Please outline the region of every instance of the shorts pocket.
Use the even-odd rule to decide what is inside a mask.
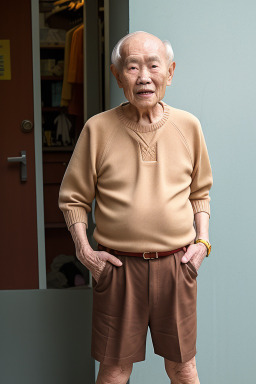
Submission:
[[[111,270],[113,264],[107,261],[106,262],[106,263],[103,270],[102,271],[99,277],[98,282],[93,278],[92,280],[92,284],[93,288],[95,288],[98,292],[98,290],[102,291],[104,288],[106,284],[105,283],[107,279],[106,279],[108,275]]]
[[[198,273],[195,267],[191,262],[192,261],[189,261],[186,263],[187,269],[189,273],[192,278],[196,278],[198,275]]]

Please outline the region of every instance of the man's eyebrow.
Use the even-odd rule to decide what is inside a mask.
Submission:
[[[125,59],[125,65],[128,65],[130,63],[139,63],[140,60],[135,57],[127,57],[129,58]]]
[[[161,62],[161,61],[159,56],[155,55],[156,56],[151,56],[146,60],[150,62],[155,61]]]
[[[125,60],[124,64],[127,65],[131,63],[139,63],[141,60],[135,57],[129,57],[126,59]],[[147,62],[158,61],[156,62],[161,62],[160,57],[156,55],[152,55],[154,56],[149,56],[146,60]]]

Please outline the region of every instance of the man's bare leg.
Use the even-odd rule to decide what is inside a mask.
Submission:
[[[165,364],[165,368],[168,376],[171,380],[171,384],[200,384],[196,367],[196,361],[194,356],[192,359],[187,362],[183,363],[179,363],[171,361],[164,359]]]
[[[132,371],[133,365],[133,363],[129,364],[121,365],[108,365],[100,363],[99,373],[97,379],[96,384],[126,384],[129,378]]]

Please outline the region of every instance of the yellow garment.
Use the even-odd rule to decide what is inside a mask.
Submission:
[[[70,54],[69,66],[68,73],[68,82],[71,83],[75,83],[82,84],[83,82],[83,32],[84,26],[82,25],[76,29],[73,34],[72,38]]]
[[[169,106],[161,101],[165,115],[156,123],[142,126],[124,116],[123,105],[94,116],[87,121],[81,133],[61,185],[59,197],[59,206],[63,213],[68,227],[77,222],[87,223],[87,214],[91,209],[92,200],[96,197],[95,217],[96,223],[94,237],[97,242],[114,249],[133,252],[156,251],[167,251],[177,249],[194,241],[196,234],[193,224],[195,213],[204,211],[210,214],[210,203],[209,191],[212,185],[212,173],[206,145],[199,120],[192,114]],[[155,132],[155,134],[148,137],[148,132]]]

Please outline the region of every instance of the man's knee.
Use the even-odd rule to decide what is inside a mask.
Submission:
[[[183,363],[179,363],[171,361],[165,359],[165,367],[167,374],[174,384],[195,384],[199,382],[198,379],[198,375],[197,373],[195,357],[192,358],[192,359],[187,362]]]
[[[100,363],[100,365],[98,377],[96,383],[99,384],[126,384],[129,378],[132,371],[133,366],[132,362],[131,364],[117,365],[108,365]]]

